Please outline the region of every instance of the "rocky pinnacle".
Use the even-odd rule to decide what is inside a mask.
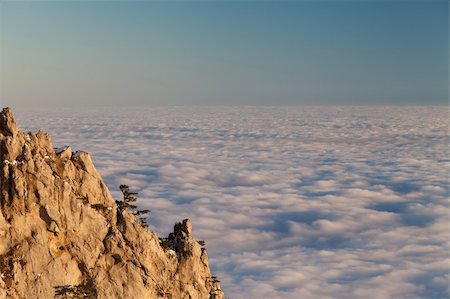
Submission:
[[[10,108],[4,108],[0,116],[0,196],[0,298],[192,298],[201,299],[224,298],[219,282],[210,271],[207,254],[203,242],[197,242],[192,234],[192,222],[187,219],[175,224],[174,231],[166,238],[160,238],[141,224],[127,209],[119,209],[93,163],[89,154],[85,152],[72,152],[72,148],[54,149],[49,135],[43,131],[28,133],[19,131]]]

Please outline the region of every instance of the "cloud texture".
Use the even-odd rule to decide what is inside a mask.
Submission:
[[[448,146],[448,109],[444,107],[173,107],[120,109],[116,108],[17,112],[22,129],[33,130],[44,128],[51,133],[55,146],[71,145],[91,153],[98,169],[116,197],[121,196],[117,186],[124,183],[140,193],[139,207],[152,209],[149,219],[150,227],[162,234],[167,234],[175,222],[183,218],[193,218],[196,238],[205,240],[213,269],[221,281],[227,296],[234,299],[247,298],[449,298],[449,263]]]

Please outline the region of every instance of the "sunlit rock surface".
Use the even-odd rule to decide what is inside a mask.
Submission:
[[[192,224],[189,219],[176,224],[173,235],[161,240],[156,234],[143,227],[128,210],[121,211],[94,166],[88,153],[82,152],[73,153],[70,147],[54,150],[49,134],[42,131],[35,133],[20,133],[10,109],[4,108],[0,116],[1,197],[0,230],[0,298],[63,298],[73,296],[83,296],[87,298],[224,298],[218,280],[211,274],[205,249],[192,237]]]

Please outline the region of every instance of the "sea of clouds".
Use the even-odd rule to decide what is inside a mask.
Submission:
[[[119,184],[126,184],[139,193],[139,207],[152,209],[148,219],[150,227],[162,235],[168,234],[175,222],[185,218],[194,219],[194,236],[205,241],[214,273],[220,279],[227,296],[231,298],[449,298],[450,236],[449,229],[449,159],[448,108],[411,106],[383,107],[313,107],[291,106],[287,107],[187,107],[89,108],[16,111],[18,122],[22,129],[34,131],[42,127],[52,135],[54,146],[72,145],[74,149],[90,152],[97,167],[116,198],[120,198]]]

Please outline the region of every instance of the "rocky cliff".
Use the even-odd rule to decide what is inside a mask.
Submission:
[[[219,283],[211,273],[205,248],[192,237],[192,222],[186,219],[175,225],[173,233],[162,239],[142,225],[129,210],[118,207],[105,184],[95,168],[88,153],[82,152],[73,153],[70,147],[59,150],[54,149],[49,135],[42,131],[35,133],[19,132],[10,109],[4,108],[0,116],[0,156],[1,160],[0,183],[1,198],[0,231],[0,298],[214,298],[224,298]]]

